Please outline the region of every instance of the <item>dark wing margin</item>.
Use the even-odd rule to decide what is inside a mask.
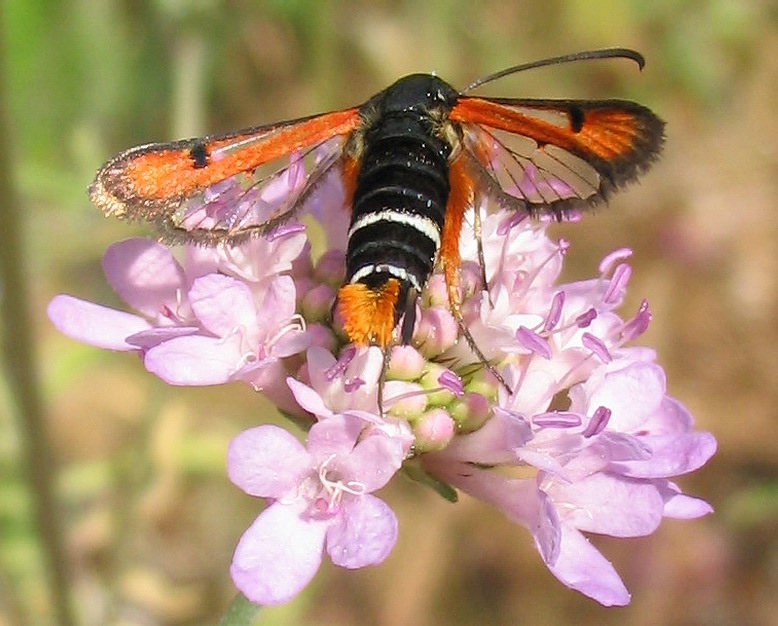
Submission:
[[[214,245],[218,243],[235,244],[269,232],[294,216],[317,187],[336,169],[346,140],[361,123],[358,107],[225,134],[174,142],[143,145],[120,153],[100,169],[88,190],[91,201],[106,214],[132,221],[145,221],[154,225],[164,239],[174,242]]]
[[[487,194],[495,197],[502,206],[535,214],[547,214],[559,219],[588,208],[606,198],[610,192],[631,182],[650,167],[660,153],[664,138],[664,122],[648,109],[631,101],[615,100],[589,101],[559,100],[496,99],[461,97],[451,112],[450,120],[461,125],[463,132],[463,155],[465,165]]]

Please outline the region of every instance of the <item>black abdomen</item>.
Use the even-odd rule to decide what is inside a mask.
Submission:
[[[449,189],[448,174],[449,146],[431,131],[429,118],[412,111],[383,116],[366,134],[364,151],[354,194],[346,260],[346,282],[361,282],[374,289],[379,288],[391,277],[399,279],[404,290],[412,287],[419,291],[426,283],[431,273],[439,247]]]

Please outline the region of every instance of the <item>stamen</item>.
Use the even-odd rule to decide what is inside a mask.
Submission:
[[[176,303],[175,310],[166,305],[162,305],[159,310],[159,315],[174,322],[185,322],[185,317],[181,314],[181,310],[183,302],[183,293],[180,287],[175,290],[175,299]]]
[[[597,317],[598,313],[594,308],[590,308],[590,309],[576,317],[575,324],[580,328],[585,328],[589,326],[593,320]]]
[[[565,294],[562,290],[554,294],[550,307],[542,328],[542,332],[548,332],[554,329],[558,323],[561,317],[561,314],[565,299]]]
[[[333,453],[320,464],[318,472],[318,476],[323,490],[327,495],[327,503],[326,510],[321,510],[321,499],[316,499],[314,506],[321,512],[325,512],[330,513],[335,511],[339,505],[344,493],[356,496],[364,495],[366,491],[364,484],[357,481],[350,481],[346,483],[339,480],[331,480],[327,475],[329,465],[337,455]]]
[[[625,290],[632,272],[631,267],[626,264],[621,264],[615,268],[613,275],[607,288],[603,296],[603,302],[607,304],[615,304],[620,298]]]
[[[384,407],[392,410],[396,410],[397,406],[402,404],[406,401],[413,401],[421,397],[425,397],[430,394],[440,391],[442,388],[437,389],[417,389],[396,395],[389,398],[385,398],[384,403]],[[422,400],[421,409],[426,408],[426,400]]]
[[[516,338],[522,346],[534,353],[539,355],[550,361],[552,354],[551,349],[546,339],[524,326],[520,326],[516,333]]]
[[[502,221],[498,226],[496,233],[500,236],[505,236],[516,226],[529,217],[529,214],[518,211],[515,211],[510,214],[508,218]]]
[[[555,411],[536,415],[532,417],[532,422],[539,427],[550,428],[567,428],[580,426],[582,422],[580,417],[577,413],[562,411]]]
[[[285,334],[296,331],[305,331],[306,327],[306,322],[303,316],[298,313],[296,313],[289,318],[288,322],[279,328],[273,336],[266,340],[266,346],[270,349],[278,343]]]
[[[522,291],[516,294],[516,298],[520,298],[526,295],[534,281],[549,262],[554,258],[556,254],[560,254],[564,256],[569,245],[568,240],[560,239],[557,247],[547,258],[540,262],[533,272],[526,275],[522,281]],[[507,242],[503,245],[503,254],[505,253]]]
[[[264,349],[261,354],[257,354],[250,350],[246,350],[239,358],[234,369],[230,373],[234,374],[242,369],[246,366],[257,361],[265,357]]]
[[[453,372],[449,370],[445,370],[438,376],[438,381],[443,389],[445,389],[457,397],[464,395],[464,388],[461,379]]]
[[[254,354],[252,347],[247,345],[245,333],[246,329],[245,325],[241,324],[237,324],[228,332],[218,340],[217,344],[224,344],[235,336],[238,336],[240,340],[240,349],[244,354],[242,358],[246,357],[245,353]]]
[[[605,344],[601,339],[590,333],[584,332],[582,336],[582,344],[600,358],[605,363],[610,363],[613,359]]]
[[[583,432],[584,438],[589,438],[602,432],[606,427],[612,414],[611,410],[603,406],[599,406],[595,411]]]
[[[172,321],[176,321],[176,317],[172,310],[166,305],[162,305],[160,308],[160,315],[163,317],[168,319]]]
[[[344,381],[344,389],[347,393],[351,393],[363,386],[365,382],[362,378],[358,377],[350,378]]]
[[[340,357],[337,362],[325,371],[325,379],[330,382],[345,371],[348,366],[355,356],[357,351],[355,346],[351,345],[343,350]]]
[[[604,257],[598,268],[601,275],[605,275],[609,273],[612,267],[618,262],[626,259],[632,256],[633,253],[631,249],[625,247],[615,250]]]
[[[636,315],[630,320],[624,324],[621,334],[621,341],[626,342],[631,341],[640,336],[646,331],[651,322],[652,316],[648,302],[645,298],[641,303]]]
[[[283,238],[289,237],[300,233],[305,232],[306,228],[304,224],[298,223],[294,223],[290,224],[285,224],[271,231],[264,236],[268,241],[273,242]]]
[[[515,395],[519,394],[524,381],[527,375],[531,361],[531,359],[520,359],[520,366],[519,375],[515,385],[514,386],[512,395],[516,396]]]

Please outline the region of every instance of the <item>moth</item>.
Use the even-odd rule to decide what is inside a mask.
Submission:
[[[587,59],[626,58],[643,67],[644,57],[630,49],[604,49],[551,58],[504,69],[458,90],[433,74],[413,74],[400,79],[359,106],[232,132],[167,143],[152,143],[132,148],[113,157],[98,172],[89,190],[90,199],[107,215],[151,223],[166,241],[207,245],[236,244],[271,232],[301,212],[329,176],[339,176],[350,213],[345,278],[337,294],[337,307],[347,339],[357,345],[378,345],[385,353],[399,327],[399,342],[411,342],[418,296],[436,267],[444,274],[451,310],[478,357],[487,364],[463,323],[458,283],[460,234],[466,212],[485,198],[502,208],[534,216],[565,217],[595,205],[651,167],[662,148],[664,123],[647,107],[625,100],[565,100],[478,97],[470,94],[476,88],[506,76],[537,67]],[[293,180],[291,163],[308,162],[305,175]],[[274,189],[292,187],[291,193],[275,194]]]

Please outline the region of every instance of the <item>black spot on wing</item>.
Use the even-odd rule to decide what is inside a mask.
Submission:
[[[579,133],[583,127],[584,123],[585,115],[583,109],[577,106],[573,105],[568,110],[569,119],[572,132]]]
[[[195,169],[201,169],[207,166],[209,160],[205,143],[201,142],[197,142],[190,150],[189,155],[193,162]]]

